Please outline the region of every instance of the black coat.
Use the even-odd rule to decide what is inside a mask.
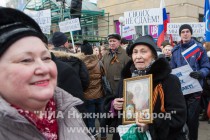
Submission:
[[[205,98],[210,98],[210,72],[204,80],[203,90],[203,94]],[[210,62],[210,57],[208,57],[209,59]]]
[[[83,91],[84,91],[88,88],[89,84],[89,74],[86,66],[83,61],[76,57],[72,56],[68,58],[62,57],[64,58],[59,58],[60,60],[69,64],[70,64],[75,71],[77,76],[79,76],[81,83]]]
[[[55,63],[57,67],[58,75],[57,82],[57,86],[63,89],[75,97],[76,97],[84,101],[84,103],[80,105],[76,106],[76,107],[81,113],[85,113],[87,112],[85,108],[86,108],[85,101],[83,93],[82,86],[80,80],[80,79],[77,75],[75,71],[72,67],[72,66],[67,63],[61,61],[55,58],[53,54],[51,52],[52,58],[52,59]]]
[[[160,83],[162,84],[164,92],[164,106],[167,114],[168,113],[172,111],[176,111],[176,114],[171,114],[171,119],[166,119],[156,118],[154,119],[152,124],[149,124],[149,130],[151,134],[153,140],[181,140],[181,132],[182,128],[186,121],[187,113],[185,100],[181,90],[181,85],[178,78],[170,73],[171,69],[169,64],[165,58],[160,58],[154,62],[151,67],[147,74],[153,74],[153,89]],[[118,97],[119,98],[123,97],[123,79],[130,78],[131,76],[131,67],[133,67],[133,62],[131,61],[127,63],[127,64],[122,71],[122,78],[119,84],[117,94],[116,96],[112,96],[106,97],[105,102],[105,109],[107,112],[110,110],[111,102],[114,98]],[[160,101],[160,97],[158,96],[153,112],[154,113],[160,113],[160,107],[161,105]],[[122,124],[122,118],[117,119],[113,118],[112,124],[110,120],[109,119],[109,124],[117,126],[121,124]],[[116,140],[120,137],[115,137],[118,135],[114,135],[113,139]]]
[[[57,48],[53,48],[55,49],[50,51],[55,55],[55,57],[63,62],[67,63],[67,64],[71,65],[71,66],[74,70],[75,71],[77,76],[80,78],[80,82],[82,86],[83,91],[84,91],[88,88],[89,84],[89,73],[86,66],[83,61],[79,58],[80,56],[79,54],[77,57],[77,55],[70,53],[68,53],[62,50],[63,48],[64,47],[59,47]],[[60,51],[59,49],[60,48]]]

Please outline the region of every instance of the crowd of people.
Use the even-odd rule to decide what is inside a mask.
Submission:
[[[152,123],[141,123],[136,120],[136,126],[141,133],[148,132],[153,140],[198,140],[198,135],[199,119],[210,121],[210,41],[203,44],[193,38],[193,30],[191,26],[187,24],[183,24],[179,29],[179,34],[182,40],[176,44],[172,44],[167,41],[163,41],[162,46],[157,46],[153,38],[149,35],[141,36],[129,43],[118,34],[114,33],[107,36],[108,43],[100,46],[95,46],[86,40],[82,42],[76,42],[74,48],[65,34],[61,32],[54,32],[51,38],[47,39],[36,22],[27,15],[20,11],[13,9],[0,7],[0,15],[3,20],[0,21],[0,66],[2,70],[0,76],[0,139],[13,139],[20,140],[24,139],[57,140],[86,140],[97,139],[106,140],[110,129],[115,129],[122,124],[123,116],[123,107],[126,101],[124,95],[124,79],[152,74],[152,113],[166,115],[170,114],[170,118],[158,117],[154,118]],[[189,73],[189,77],[198,80],[203,89],[203,91],[183,95],[180,80],[176,75],[171,74],[172,69],[178,68],[186,65],[189,65],[193,71]],[[112,90],[112,94],[106,95],[104,89],[104,84],[102,81],[103,71]],[[194,54],[187,58],[183,57],[183,52],[196,45],[197,50]],[[121,139],[118,131],[114,131],[111,139],[116,140]],[[95,124],[95,119],[99,120],[101,131],[97,131]],[[140,96],[135,96],[134,103],[141,104]]]

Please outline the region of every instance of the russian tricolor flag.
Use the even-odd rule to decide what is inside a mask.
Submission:
[[[162,25],[158,25],[158,38],[157,43],[158,47],[160,47],[162,42],[165,40],[165,34],[167,30],[167,23],[169,22],[167,16],[165,5],[165,4],[164,0],[161,0],[160,5],[160,7],[163,11],[163,24]]]
[[[182,53],[183,56],[187,59],[195,54],[200,51],[200,50],[197,44],[192,45],[190,48],[187,49],[183,52]]]

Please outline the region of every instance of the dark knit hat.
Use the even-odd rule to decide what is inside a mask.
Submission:
[[[132,45],[131,44],[127,50],[127,53],[130,57],[132,54],[133,50],[136,45],[145,45],[149,47],[152,51],[155,57],[155,60],[158,56],[157,53],[156,49],[157,51],[157,46],[154,41],[150,36],[140,36],[140,37],[136,39]]]
[[[85,54],[85,55],[89,55],[93,54],[93,50],[91,45],[89,44],[87,40],[84,40],[82,45],[81,46],[81,52]]]
[[[184,24],[180,26],[179,31],[179,35],[181,35],[181,31],[184,29],[189,29],[192,35],[193,33],[192,27],[188,24]]]
[[[0,25],[0,56],[14,43],[18,40],[24,37],[29,36],[35,36],[41,39],[43,42],[47,44],[48,41],[46,37],[42,32],[38,24],[30,17],[21,11],[14,9],[10,8],[0,7],[0,18],[1,16]]]
[[[119,34],[115,33],[111,34],[110,33],[107,37],[107,41],[108,40],[112,38],[119,40],[121,40],[121,36]]]
[[[60,46],[65,44],[66,43],[68,39],[66,35],[64,33],[60,32],[55,32],[52,37],[52,42],[55,47],[60,47]]]

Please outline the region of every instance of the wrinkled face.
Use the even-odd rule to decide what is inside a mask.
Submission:
[[[53,96],[56,85],[57,77],[57,71],[55,63],[51,60],[51,56],[45,45],[39,38],[30,36],[32,37],[25,37],[17,41],[11,45],[8,49],[0,58],[0,68],[2,69],[0,73],[0,95],[8,102],[12,104],[27,110],[33,111],[44,107],[51,97]]]
[[[152,51],[148,46],[144,45],[136,45],[133,50],[132,55],[132,59],[136,68],[138,69],[136,70],[143,70],[150,65],[150,64],[154,58]]]
[[[112,51],[113,50],[117,49],[120,45],[120,41],[114,38],[110,38],[108,41],[109,43],[109,47]]]
[[[97,47],[96,46],[93,50],[93,54],[98,55],[99,55],[99,48]]]
[[[189,42],[192,36],[192,35],[189,29],[183,29],[181,32],[180,36],[182,41],[184,42],[182,43],[186,43]]]
[[[172,48],[173,50],[172,46],[168,45],[164,47],[163,52],[164,53],[166,57],[171,57],[172,53],[171,52]]]

